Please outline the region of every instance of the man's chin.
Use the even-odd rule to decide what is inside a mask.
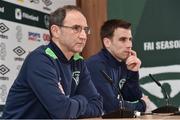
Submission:
[[[81,53],[83,49],[84,48],[79,48],[75,50],[75,53]]]
[[[125,57],[120,60],[125,61],[128,59],[128,58],[129,57]]]

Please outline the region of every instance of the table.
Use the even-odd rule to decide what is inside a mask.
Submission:
[[[165,120],[163,119],[173,120],[171,119],[175,120],[178,119],[176,120],[180,120],[180,115],[172,115],[172,113],[165,114],[161,114],[155,113],[156,114],[148,115],[143,115],[136,118],[127,118],[129,119],[140,120],[147,119],[151,120],[152,119]]]

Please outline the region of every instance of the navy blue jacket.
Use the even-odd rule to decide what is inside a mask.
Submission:
[[[64,55],[52,41],[48,46],[42,46],[38,48],[29,54],[24,62],[19,74],[10,89],[3,114],[3,118],[14,118],[12,119],[21,118],[44,118],[42,119],[49,118],[68,118],[91,117],[100,116],[102,113],[102,108],[103,104],[102,102],[102,98],[97,91],[93,84],[91,80],[90,73],[89,73],[85,64],[83,60],[75,57],[68,61]],[[61,84],[65,94],[64,95],[60,85]]]
[[[132,110],[145,111],[146,106],[144,101],[141,100],[142,94],[142,92],[140,88],[138,80],[139,80],[139,76],[138,72],[129,71],[127,68],[125,63],[117,61],[106,49],[102,49],[100,52],[93,56],[88,59],[87,59],[86,63],[89,70],[90,71],[92,80],[99,93],[103,96],[103,108],[105,113],[108,113],[116,110],[121,107],[125,107],[128,109]],[[120,102],[122,100],[117,98],[118,94],[118,90],[116,89],[119,89],[124,100],[124,102],[122,106],[121,106]],[[101,72],[104,71],[112,80],[113,85],[108,81],[106,76]]]

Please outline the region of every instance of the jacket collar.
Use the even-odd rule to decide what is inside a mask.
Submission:
[[[105,58],[106,62],[112,66],[119,66],[126,63],[122,62],[121,62],[117,60],[117,59],[112,56],[112,55],[107,49],[103,48],[101,51],[101,52]]]
[[[52,49],[52,50],[61,62],[66,63],[71,63],[73,60],[73,55],[70,60],[67,59],[64,54],[60,49],[61,48],[57,48],[59,47],[51,40],[51,41],[48,45],[48,47]]]

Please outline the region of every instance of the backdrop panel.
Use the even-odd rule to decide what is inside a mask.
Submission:
[[[148,95],[151,100],[153,101],[156,106],[160,106],[165,105],[164,95],[161,89],[150,79],[149,74],[153,74],[155,78],[160,82],[170,96],[171,97],[170,101],[173,105],[180,106],[180,86],[179,88],[180,80],[180,32],[179,28],[180,24],[180,14],[177,12],[180,11],[180,6],[179,8],[180,0],[140,0],[136,1],[128,0],[122,0],[116,1],[108,0],[108,19],[115,18],[120,18],[125,19],[133,23],[133,47],[137,52],[139,57],[142,61],[142,66],[140,70],[140,81],[144,94]]]
[[[75,5],[76,1],[74,0],[0,0],[0,105],[4,105],[9,89],[16,77],[26,56],[33,50],[39,46],[45,44],[49,43],[49,32],[47,28],[48,28],[49,22],[49,14],[57,8],[67,4],[70,4]]]

